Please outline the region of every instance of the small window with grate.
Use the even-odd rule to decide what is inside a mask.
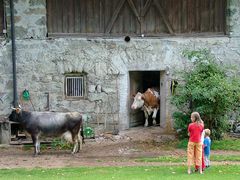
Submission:
[[[86,96],[86,76],[82,75],[66,75],[65,80],[65,94],[66,98],[71,99],[76,99],[85,98]]]

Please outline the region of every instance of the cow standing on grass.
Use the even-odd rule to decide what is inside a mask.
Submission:
[[[143,94],[139,92],[134,96],[134,100],[131,106],[132,109],[135,110],[141,108],[144,112],[145,119],[145,123],[144,126],[147,127],[148,125],[148,119],[151,114],[152,114],[153,122],[154,126],[156,123],[156,119],[157,113],[160,107],[160,100],[158,91],[157,91],[152,88],[148,88]]]
[[[84,140],[83,131],[83,122],[81,114],[77,112],[69,112],[65,113],[55,112],[29,112],[21,110],[21,108],[12,108],[13,110],[9,117],[9,121],[19,122],[23,127],[31,136],[33,142],[34,148],[34,154],[36,155],[40,153],[40,135],[51,137],[55,137],[59,136],[66,135],[66,133],[70,133],[72,138],[72,143],[74,144],[72,152],[73,154],[79,151],[82,147],[82,141]]]

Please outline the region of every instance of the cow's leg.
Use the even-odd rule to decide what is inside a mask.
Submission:
[[[34,135],[31,135],[32,141],[33,141],[34,151],[34,155],[38,154],[37,153],[37,149],[36,138]]]
[[[78,144],[78,136],[77,138],[78,135],[72,133],[72,139],[74,146],[73,147],[72,154],[76,153],[77,152]]]
[[[144,109],[145,122],[144,126],[147,127],[148,125],[148,112],[145,110]]]
[[[37,139],[37,153],[40,154],[40,142],[38,138]]]
[[[153,119],[153,125],[156,125],[156,118],[158,110],[159,109],[154,108],[152,117]]]
[[[81,134],[81,129],[79,129],[79,131],[77,135],[77,150],[75,151],[79,152],[82,148],[82,138],[80,132]]]
[[[38,136],[34,135],[31,135],[32,141],[33,141],[34,149],[34,155],[36,155],[40,153],[40,143],[38,139]]]
[[[84,140],[83,127],[83,126],[82,124],[78,134],[78,153],[81,149],[82,151],[82,144],[85,143]]]
[[[77,151],[78,153],[81,149],[82,151],[82,135],[81,137],[80,133],[79,131],[77,138],[78,136],[78,147]]]

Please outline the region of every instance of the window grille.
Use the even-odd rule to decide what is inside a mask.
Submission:
[[[66,77],[65,82],[65,89],[66,97],[75,98],[79,98],[80,96],[80,98],[85,96],[85,89],[84,78],[83,76],[79,77],[72,77],[68,76],[70,77]]]

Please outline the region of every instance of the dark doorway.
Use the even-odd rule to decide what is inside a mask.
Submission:
[[[129,72],[130,84],[130,106],[129,105],[130,112],[129,110],[130,113],[129,127],[143,126],[145,121],[145,119],[143,111],[140,109],[136,110],[132,110],[130,107],[132,103],[133,103],[133,96],[139,92],[143,93],[149,88],[153,88],[151,87],[158,88],[160,93],[160,71],[131,71]],[[158,125],[160,122],[160,110],[157,115],[157,119],[156,120]],[[153,119],[149,118],[149,125],[152,125],[152,120]]]

